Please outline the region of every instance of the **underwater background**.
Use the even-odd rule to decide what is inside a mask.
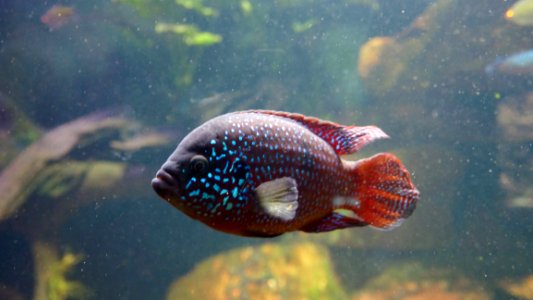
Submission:
[[[0,299],[533,299],[533,1],[387,0],[322,1],[318,0],[162,0],[28,1],[0,0]],[[415,212],[400,228],[385,232],[370,228],[354,228],[318,234],[290,233],[271,239],[246,238],[219,233],[177,211],[154,193],[149,183],[157,170],[187,133],[208,119],[223,113],[255,108],[296,112],[344,124],[377,125],[392,138],[372,145],[349,159],[359,159],[385,150],[401,157],[422,195]]]

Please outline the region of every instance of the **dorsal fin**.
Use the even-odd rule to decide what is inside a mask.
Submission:
[[[376,126],[364,126],[360,127],[356,126],[345,126],[332,122],[323,120],[313,117],[309,117],[301,114],[267,110],[249,110],[242,113],[257,113],[271,115],[290,119],[304,126],[310,130],[331,145],[338,155],[344,155],[354,153],[375,140],[383,138],[388,138],[389,136]]]

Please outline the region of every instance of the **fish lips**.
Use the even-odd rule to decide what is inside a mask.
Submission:
[[[169,202],[172,202],[173,199],[177,199],[180,193],[179,182],[177,178],[173,176],[167,171],[163,168],[156,173],[155,178],[151,182],[152,187],[154,190],[160,197]]]

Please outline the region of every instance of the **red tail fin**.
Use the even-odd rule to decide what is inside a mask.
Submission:
[[[397,227],[402,223],[404,219],[410,216],[414,210],[419,196],[419,192],[411,181],[409,172],[405,168],[397,157],[389,153],[380,153],[372,157],[355,162],[353,168],[353,173],[355,181],[355,195],[358,200],[357,206],[349,208],[365,222],[373,226],[384,229]]]

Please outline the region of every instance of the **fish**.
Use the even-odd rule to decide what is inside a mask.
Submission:
[[[520,76],[531,75],[533,74],[533,50],[528,50],[520,52],[501,58],[497,58],[494,62],[490,64],[485,67],[485,71],[487,75],[516,75]]]
[[[524,26],[533,26],[533,0],[519,0],[505,12],[505,19],[517,25]]]
[[[64,26],[74,20],[78,18],[76,11],[73,7],[69,6],[60,5],[56,4],[47,10],[40,18],[41,22],[46,25],[47,25],[50,31],[56,30]]]
[[[192,131],[180,142],[175,150],[157,172],[151,183],[154,190],[160,197],[188,216],[218,231],[248,237],[274,237],[287,232],[298,231],[313,233],[353,227],[372,226],[384,230],[398,227],[415,209],[420,194],[412,182],[410,174],[397,157],[389,153],[380,153],[368,158],[355,161],[344,160],[341,156],[353,153],[375,140],[389,137],[376,126],[346,126],[301,114],[266,110],[250,110],[228,113],[209,120]]]

